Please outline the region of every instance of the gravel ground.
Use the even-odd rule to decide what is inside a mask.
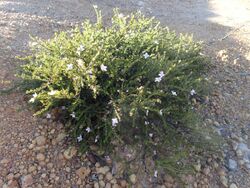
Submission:
[[[196,174],[182,177],[189,187],[211,187],[250,188],[250,140],[249,136],[250,130],[250,81],[249,77],[250,43],[250,3],[246,0],[231,0],[229,4],[227,0],[185,0],[143,0],[139,1],[131,0],[52,0],[0,0],[0,89],[8,88],[14,79],[14,73],[19,61],[14,57],[28,52],[29,35],[45,38],[51,37],[55,31],[65,30],[81,22],[84,18],[95,19],[92,5],[96,4],[102,10],[107,24],[113,7],[119,7],[125,14],[136,10],[140,10],[149,16],[155,16],[163,25],[167,25],[178,32],[193,33],[195,38],[204,41],[205,49],[204,53],[212,57],[213,69],[207,75],[215,85],[209,100],[209,106],[204,113],[204,122],[218,131],[227,143],[224,148],[225,163],[221,164],[214,157],[208,158],[206,162],[197,162],[196,168]],[[32,112],[27,105],[25,96],[20,93],[12,93],[8,95],[0,95],[0,187],[59,187],[128,187],[132,184],[132,187],[183,187],[176,184],[172,177],[165,174],[157,185],[149,174],[144,176],[143,170],[135,174],[125,176],[126,169],[123,163],[106,158],[103,164],[97,162],[95,156],[88,155],[78,156],[76,147],[67,145],[69,139],[63,130],[63,125],[50,120],[33,117]],[[122,152],[133,153],[130,149],[124,147]]]

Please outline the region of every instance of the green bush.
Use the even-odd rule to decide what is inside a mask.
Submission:
[[[185,140],[190,141],[190,135],[197,122],[189,121],[194,119],[193,100],[201,95],[204,81],[202,74],[204,73],[207,61],[201,54],[201,43],[193,42],[192,37],[182,35],[178,36],[174,33],[163,27],[157,21],[145,17],[139,12],[125,17],[115,8],[111,26],[104,28],[100,11],[96,9],[97,16],[97,22],[93,24],[89,21],[85,21],[81,26],[70,31],[57,33],[51,40],[37,40],[33,42],[32,55],[25,58],[27,62],[22,68],[20,75],[27,85],[27,94],[33,95],[29,102],[37,106],[37,114],[47,114],[48,119],[52,109],[62,109],[63,119],[70,123],[69,129],[73,136],[85,149],[94,144],[104,147],[118,142],[127,143],[142,143],[152,153],[159,148],[159,152],[165,148],[185,144]]]

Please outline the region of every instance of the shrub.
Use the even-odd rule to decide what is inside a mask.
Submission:
[[[97,22],[93,24],[89,21],[85,21],[81,26],[67,32],[56,33],[51,40],[36,40],[32,48],[32,55],[25,58],[27,62],[22,68],[20,75],[27,86],[27,94],[33,95],[29,102],[38,107],[37,115],[46,114],[49,119],[52,110],[59,110],[63,115],[63,119],[71,124],[68,127],[73,136],[80,144],[85,149],[94,144],[104,147],[111,146],[113,142],[138,143],[143,144],[149,153],[163,152],[168,148],[175,148],[179,151],[178,147],[192,143],[195,133],[195,128],[193,100],[201,96],[204,80],[202,76],[206,68],[207,61],[201,54],[201,43],[193,42],[192,37],[184,35],[178,36],[167,28],[162,27],[159,22],[145,17],[139,12],[125,17],[115,8],[111,27],[104,27],[100,11],[95,8],[97,15]]]

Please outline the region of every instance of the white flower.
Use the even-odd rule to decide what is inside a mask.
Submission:
[[[75,112],[73,112],[69,115],[73,118],[75,118],[76,117]]]
[[[106,161],[107,160],[111,160],[110,156],[106,155],[108,156],[105,156]]]
[[[85,62],[81,59],[80,59],[76,60],[76,61],[79,67],[83,67],[84,63]]]
[[[79,55],[80,55],[82,51],[84,51],[85,48],[84,45],[80,45],[77,49],[76,53]]]
[[[113,118],[112,121],[112,126],[115,127],[116,127],[118,123],[118,119],[117,118]]]
[[[192,96],[196,94],[196,92],[193,88],[190,92],[190,93]]]
[[[155,80],[155,82],[161,82],[162,78],[160,77],[156,77]]]
[[[123,18],[125,16],[121,13],[119,14],[118,15],[119,18]]]
[[[149,135],[152,139],[153,136],[153,133],[149,133]]]
[[[157,75],[160,76],[155,78],[155,82],[160,82],[165,75],[163,71],[159,71],[161,72]]]
[[[37,93],[35,93],[31,96],[33,96],[29,101],[30,103],[34,103],[35,100],[37,96]]]
[[[145,121],[145,125],[149,125],[149,122],[147,121]]]
[[[155,149],[153,152],[154,155],[157,155],[157,153]]]
[[[103,63],[100,67],[102,71],[106,72],[107,70],[107,65],[106,67]]]
[[[87,131],[89,133],[91,130],[88,126],[86,129],[86,133]]]
[[[177,96],[177,93],[175,91],[171,91],[171,92],[173,96]]]
[[[50,119],[51,118],[51,114],[48,113],[46,116],[47,119]]]
[[[160,43],[157,41],[157,40],[153,42],[158,45]]]
[[[73,68],[73,64],[68,64],[67,66],[67,70],[72,70]]]
[[[29,46],[32,47],[36,46],[37,45],[39,44],[36,42],[29,42]]]
[[[97,5],[93,5],[93,8],[97,9],[99,7]]]
[[[95,138],[95,141],[93,142],[97,143],[99,138],[99,136],[98,134]]]
[[[30,103],[34,103],[35,102],[35,98],[31,98],[29,101]]]
[[[80,142],[83,140],[82,134],[81,136],[80,134],[77,138],[77,141]]]
[[[146,110],[146,116],[148,116],[149,112],[149,110]]]
[[[158,171],[156,169],[154,172],[154,177],[156,177],[157,179],[158,175]]]
[[[159,112],[159,113],[162,117],[163,113],[162,110],[163,112],[162,108]]]
[[[144,58],[146,59],[150,57],[150,56],[147,52],[143,54]]]
[[[48,91],[48,95],[55,95],[57,91],[53,90],[49,92]]]
[[[161,76],[161,78],[165,76],[164,72],[162,71],[161,70],[159,74],[158,74],[160,78]]]

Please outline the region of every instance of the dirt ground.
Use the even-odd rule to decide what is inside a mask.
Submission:
[[[112,13],[112,8],[119,7],[124,14],[138,10],[149,16],[155,16],[162,24],[179,33],[186,33],[193,34],[195,39],[204,41],[204,53],[212,58],[213,68],[206,76],[213,81],[215,87],[210,99],[211,106],[207,111],[204,122],[214,127],[227,140],[228,146],[224,146],[225,164],[218,167],[218,177],[214,177],[211,164],[207,166],[198,174],[203,172],[204,184],[192,180],[188,187],[211,187],[250,188],[250,182],[250,95],[250,2],[246,0],[120,0],[6,0],[0,0],[0,89],[8,88],[14,79],[14,74],[19,62],[15,57],[27,53],[30,35],[45,38],[51,37],[54,32],[71,28],[73,25],[81,23],[84,18],[95,20],[95,15],[92,6],[97,5],[102,11],[107,24]],[[113,168],[109,167],[107,171],[97,165],[88,169],[89,162],[85,156],[70,156],[65,160],[66,143],[67,137],[63,131],[61,124],[34,117],[28,107],[23,94],[19,93],[12,93],[8,95],[0,95],[0,187],[115,187],[128,187],[126,178],[117,179],[112,172]],[[98,182],[85,182],[86,176],[93,176],[91,171],[102,171]],[[137,181],[132,187],[151,187],[148,185]],[[164,187],[175,187],[173,181],[168,179]],[[207,168],[211,170],[207,173],[203,171]],[[134,177],[129,177],[131,182]]]

